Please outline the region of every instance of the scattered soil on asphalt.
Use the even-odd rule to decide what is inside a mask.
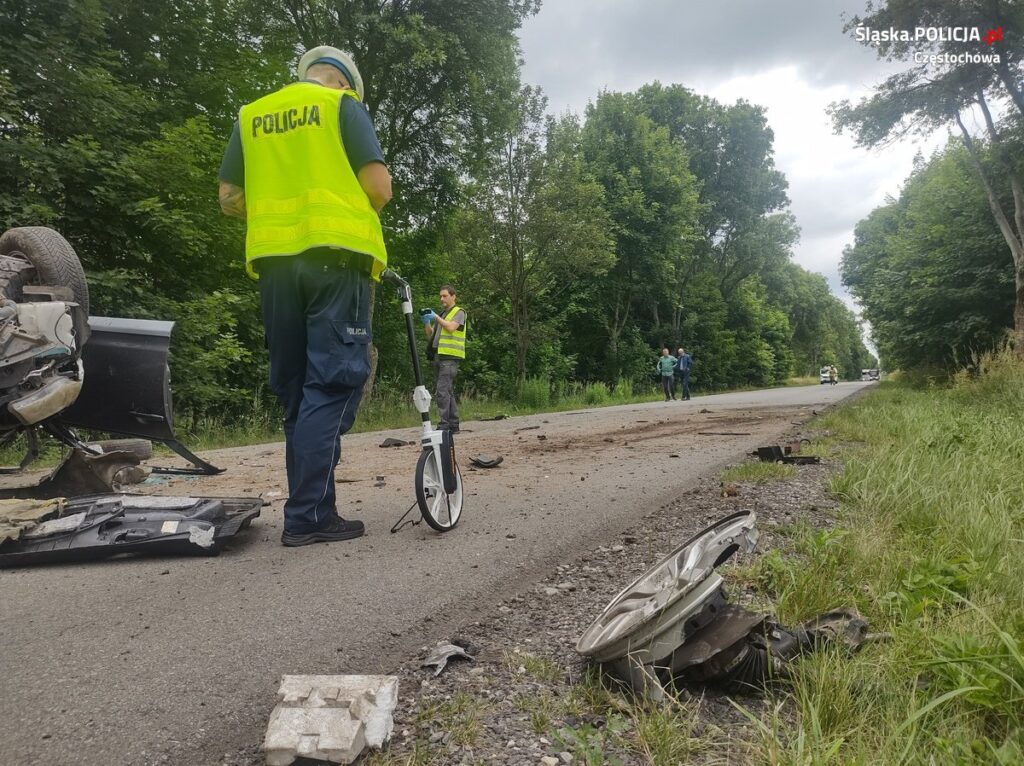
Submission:
[[[801,522],[828,528],[836,505],[825,485],[839,467],[827,459],[819,465],[799,466],[792,478],[761,483],[736,482],[737,495],[724,497],[719,480],[710,477],[674,501],[643,518],[618,540],[596,548],[562,565],[532,588],[508,598],[485,618],[461,625],[450,638],[477,653],[474,662],[454,659],[438,678],[420,664],[431,646],[395,670],[400,679],[401,698],[392,743],[385,753],[371,756],[369,763],[503,764],[536,766],[544,757],[561,763],[618,762],[632,765],[652,762],[630,745],[627,697],[618,693],[626,733],[620,737],[611,732],[607,710],[589,709],[580,684],[594,686],[596,677],[573,649],[579,636],[612,597],[664,555],[714,521],[738,510],[755,510],[761,537],[754,554],[737,556],[733,563],[738,572],[771,549],[786,548],[787,538],[777,530]],[[711,689],[681,689],[680,698],[694,714],[691,762],[742,762],[755,735],[751,723],[726,695]],[[755,597],[748,583],[731,581],[725,569],[727,586],[732,602],[749,604]],[[741,696],[734,701],[758,715],[766,702],[757,696]]]
[[[572,650],[579,635],[610,598],[656,559],[726,512],[755,505],[761,518],[762,551],[773,547],[772,524],[814,516],[828,505],[800,483],[828,471],[815,467],[797,469],[797,482],[739,488],[737,497],[722,498],[717,480],[700,481],[759,445],[784,442],[783,432],[860,390],[852,384],[839,390],[811,387],[708,396],[691,402],[651,403],[469,423],[457,442],[467,487],[467,512],[457,529],[439,536],[423,524],[391,536],[386,532],[412,501],[412,473],[419,450],[417,428],[350,435],[345,441],[339,479],[340,512],[366,521],[368,535],[354,542],[287,550],[279,544],[286,487],[282,443],[216,450],[203,456],[230,470],[212,477],[155,476],[136,490],[147,494],[260,495],[269,503],[255,523],[216,558],[151,557],[1,571],[6,688],[0,703],[9,736],[0,743],[0,762],[11,763],[137,764],[254,766],[265,761],[258,751],[282,673],[398,673],[402,678],[402,706],[391,751],[370,760],[404,764],[419,741],[423,744],[413,763],[535,763],[573,749],[557,743],[556,732],[608,732],[618,724],[581,701],[583,667]],[[459,636],[483,648],[476,663],[452,666],[434,682],[418,665],[423,646]],[[699,718],[740,742],[745,720],[723,698],[709,695]],[[473,453],[505,456],[498,469],[473,469],[467,462]],[[644,760],[614,740],[607,745],[629,764]],[[415,442],[402,448],[377,448],[387,436]],[[739,585],[731,597],[743,601]]]

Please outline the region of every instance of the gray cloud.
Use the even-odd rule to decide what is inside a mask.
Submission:
[[[842,33],[842,15],[863,12],[864,0],[776,0],[730,0],[681,3],[677,0],[640,0],[628,3],[617,0],[546,0],[539,14],[525,25],[520,38],[526,58],[525,78],[543,85],[556,109],[568,106],[578,109],[603,88],[624,90],[653,79],[690,85],[702,82],[706,87],[729,78],[788,65],[796,65],[805,81],[822,87],[838,82],[872,82],[885,66],[871,51]]]

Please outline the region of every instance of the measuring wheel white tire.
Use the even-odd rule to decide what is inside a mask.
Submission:
[[[455,527],[461,515],[463,500],[463,486],[461,473],[456,465],[456,486],[453,493],[445,493],[442,471],[435,452],[431,449],[422,451],[417,464],[415,485],[417,502],[423,518],[430,527],[440,532],[445,532]]]

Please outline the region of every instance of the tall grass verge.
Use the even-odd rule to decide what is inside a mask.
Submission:
[[[795,557],[773,557],[764,575],[783,621],[792,623],[841,604],[856,606],[870,621],[872,630],[891,633],[891,641],[870,645],[852,659],[827,651],[800,662],[788,688],[798,716],[774,715],[762,720],[758,761],[781,763],[1024,763],[1024,579],[1021,575],[1024,527],[1024,363],[1005,355],[988,360],[980,378],[957,377],[947,386],[883,383],[876,391],[818,421],[839,442],[860,443],[841,452],[846,467],[831,487],[842,502],[837,529],[825,532],[807,527],[794,529]]]

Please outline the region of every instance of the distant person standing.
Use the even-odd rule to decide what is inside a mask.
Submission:
[[[662,387],[665,397],[665,401],[676,400],[675,391],[674,378],[677,361],[675,357],[671,356],[668,347],[662,349],[661,356],[657,363],[657,370],[661,376]]]
[[[457,375],[459,362],[465,358],[465,349],[467,316],[465,311],[456,305],[456,291],[452,285],[443,285],[439,291],[439,298],[443,306],[443,315],[432,312],[423,316],[426,334],[430,342],[427,356],[432,359],[435,375],[435,397],[437,404],[440,429],[458,433],[460,425],[454,387],[454,382]]]
[[[829,381],[832,386],[836,385],[838,381],[838,370],[834,365],[830,365],[828,373]]]
[[[683,400],[690,400],[689,381],[690,373],[693,363],[692,358],[681,346],[678,350],[676,358],[677,362],[676,371],[676,375],[681,379],[681,396]]]

